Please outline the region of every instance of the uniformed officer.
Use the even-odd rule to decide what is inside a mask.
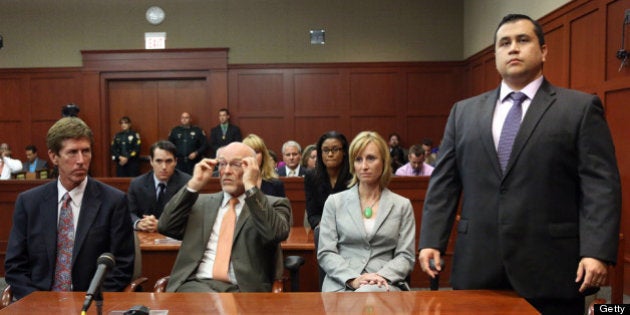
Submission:
[[[111,144],[111,150],[112,160],[116,162],[116,177],[134,177],[140,175],[139,162],[139,157],[141,140],[139,134],[131,129],[131,121],[129,117],[125,116],[118,120],[122,130],[116,134]]]
[[[195,165],[204,155],[207,149],[206,133],[197,126],[191,125],[191,117],[189,113],[183,112],[180,117],[181,125],[174,127],[171,131],[168,138],[177,148],[177,169],[189,174],[192,174]]]

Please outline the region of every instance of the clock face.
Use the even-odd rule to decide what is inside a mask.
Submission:
[[[158,25],[159,24],[163,21],[165,17],[165,13],[163,9],[157,6],[152,6],[147,9],[146,14],[146,18],[148,22],[154,25]]]

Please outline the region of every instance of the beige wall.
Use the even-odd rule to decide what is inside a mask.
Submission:
[[[1,0],[0,5],[0,33],[4,38],[4,48],[0,50],[0,68],[57,67],[81,66],[81,50],[143,49],[145,32],[167,32],[167,48],[229,47],[230,64],[247,63],[354,62],[387,61],[443,61],[464,59],[490,45],[495,27],[500,18],[508,12],[522,12],[538,19],[569,1],[567,0],[386,0],[177,0]],[[145,10],[152,5],[160,5],[166,12],[166,20],[159,26],[150,25],[144,18]],[[326,28],[326,45],[309,45],[308,30]]]
[[[144,49],[144,32],[167,31],[167,48],[230,47],[229,63],[285,63],[316,62],[460,60],[462,50],[462,0],[318,0],[170,0],[1,0],[0,5],[0,33],[4,38],[5,46],[0,52],[0,68],[29,67],[61,67],[81,65],[80,50]],[[166,11],[166,20],[160,25],[154,26],[145,21],[144,13],[150,5],[159,5]],[[308,32],[312,28],[326,28],[326,44],[322,46],[310,46]]]
[[[466,58],[493,44],[493,35],[499,22],[504,15],[511,13],[520,13],[528,15],[534,19],[538,19],[571,1],[569,0],[530,0],[526,1],[516,0],[464,0],[464,6],[463,23],[464,27],[463,38],[463,57]]]

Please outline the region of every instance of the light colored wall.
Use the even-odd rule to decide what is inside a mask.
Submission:
[[[518,0],[464,0],[463,27],[463,57],[467,58],[493,44],[493,36],[497,26],[502,17],[510,13],[519,13],[528,15],[534,19],[539,19],[572,0],[530,0],[526,1]]]
[[[53,0],[0,0],[0,33],[4,38],[4,47],[0,52],[0,68],[55,67],[81,66],[80,50],[144,49],[144,32],[167,31],[167,48],[229,47],[229,63],[273,63],[379,61],[433,61],[460,60],[462,56],[463,0],[281,0]],[[160,25],[154,26],[145,21],[145,10],[152,5],[159,5],[166,11],[166,20]],[[326,28],[326,44],[322,46],[311,46],[307,32],[312,28]]]

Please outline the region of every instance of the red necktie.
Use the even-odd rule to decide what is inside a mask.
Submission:
[[[227,212],[225,213],[221,224],[217,246],[216,255],[213,268],[213,279],[226,282],[230,282],[228,274],[234,232],[236,219],[235,205],[240,201],[236,198],[232,198],[229,202],[229,207]]]
[[[71,203],[71,198],[67,192],[62,199],[63,204],[62,205],[58,224],[57,245],[57,252],[55,268],[55,277],[53,287],[53,291],[68,291],[72,290],[72,279],[71,275],[72,269],[72,256],[74,240],[74,230],[73,217]]]

